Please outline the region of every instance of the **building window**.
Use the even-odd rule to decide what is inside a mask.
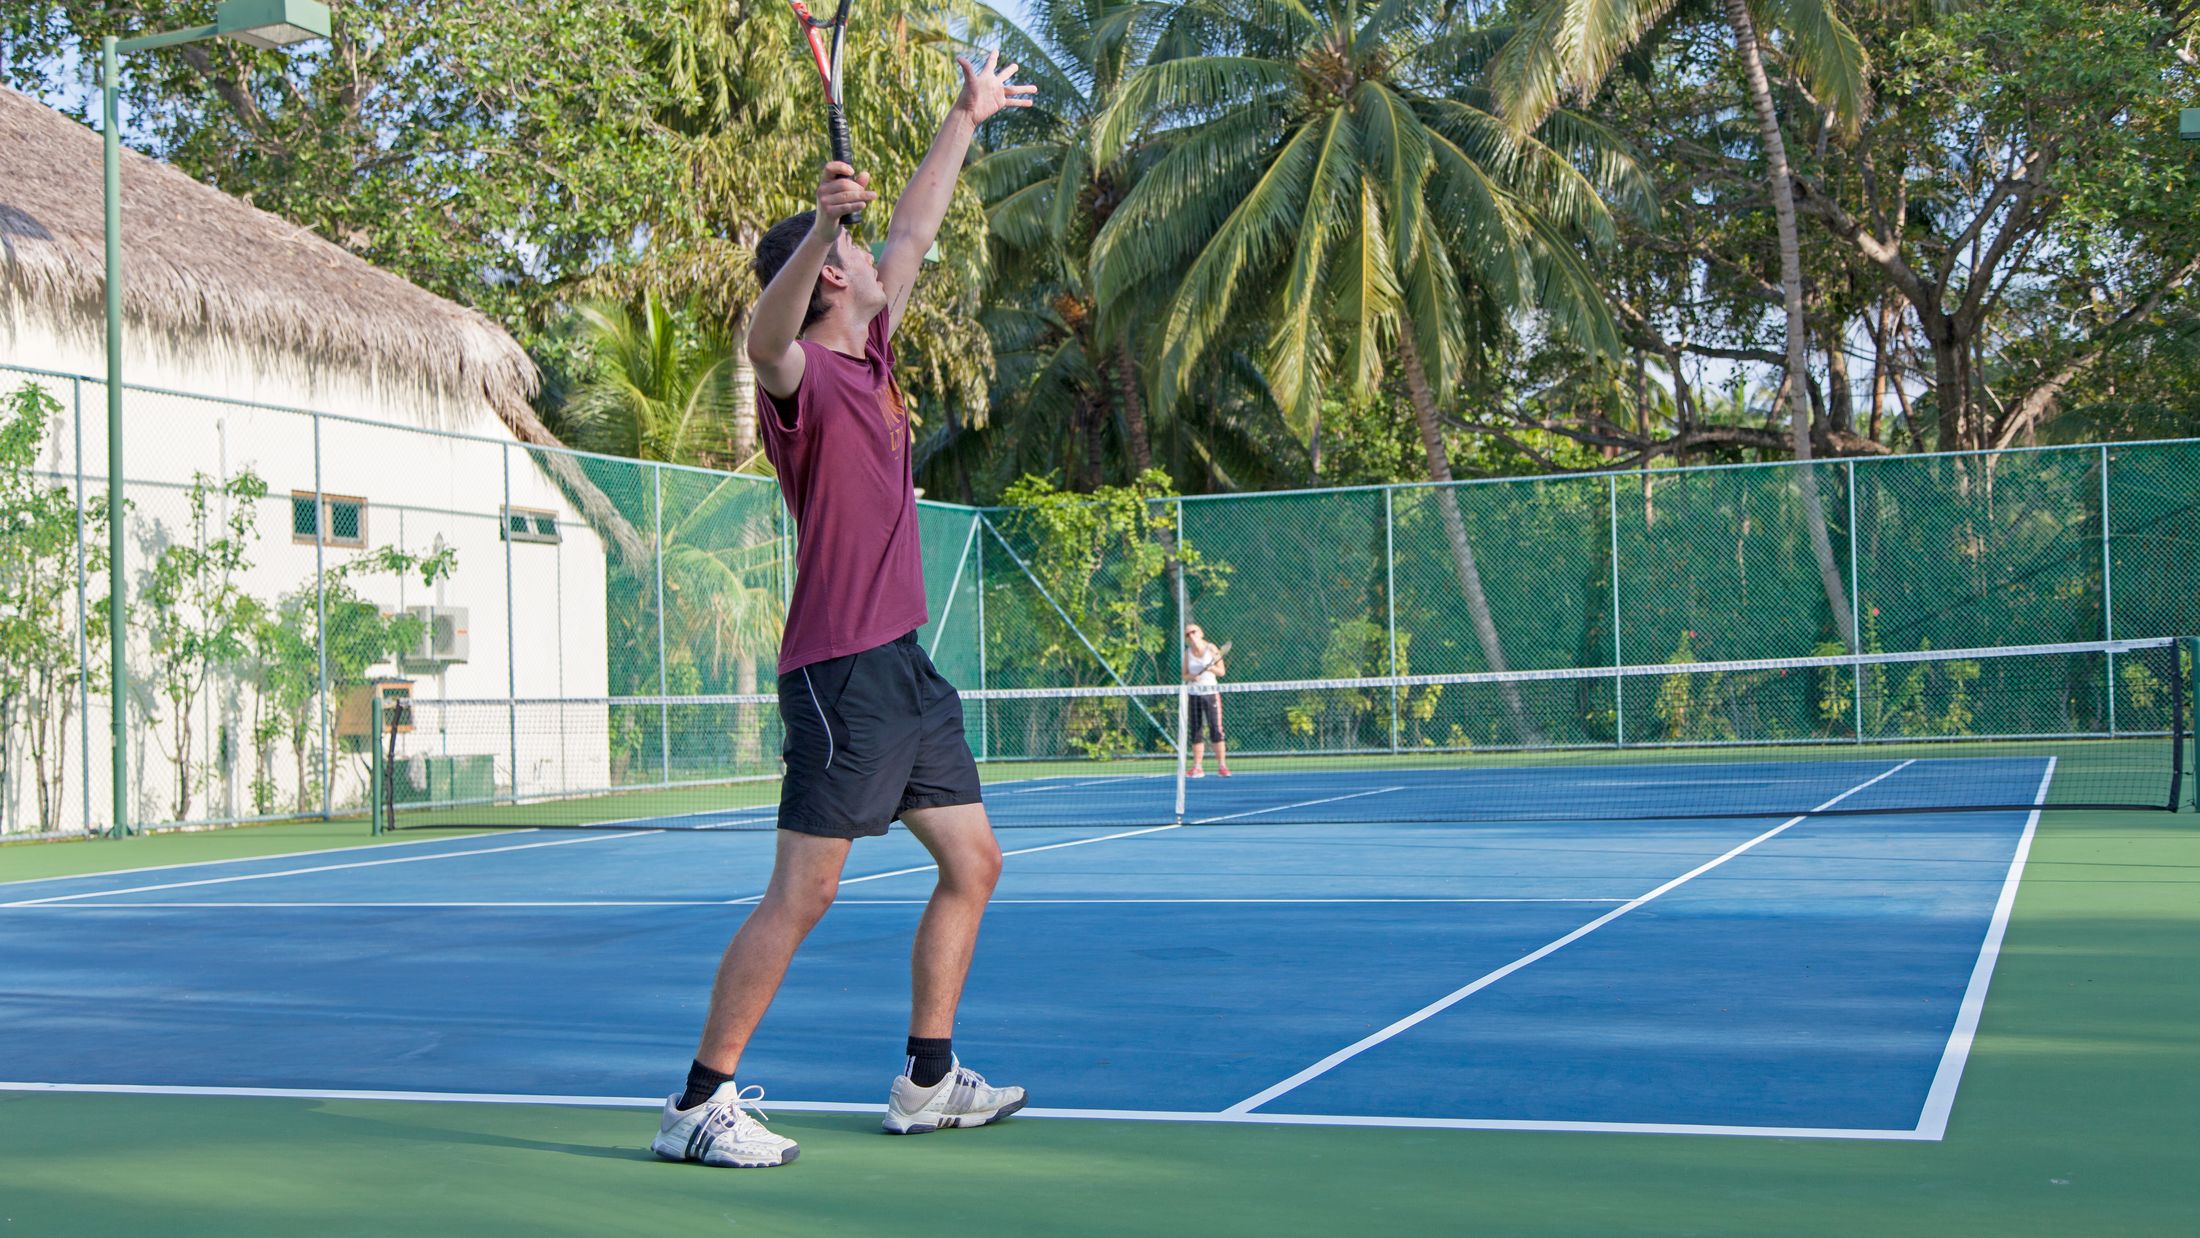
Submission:
[[[506,507],[504,511],[504,534],[509,541],[555,544],[563,541],[556,513],[547,510]]]
[[[318,505],[313,491],[293,491],[290,496],[293,543],[312,544],[319,540],[332,547],[361,548],[366,547],[366,500],[360,496],[320,495]]]

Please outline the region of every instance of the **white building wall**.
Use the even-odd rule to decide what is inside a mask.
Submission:
[[[456,573],[433,587],[380,575],[358,579],[360,594],[387,610],[426,603],[462,607],[470,613],[468,661],[438,669],[378,667],[413,682],[415,695],[440,698],[600,697],[608,693],[605,543],[480,399],[463,401],[378,382],[374,376],[269,358],[244,361],[223,348],[141,332],[132,335],[124,379],[130,386],[222,393],[220,399],[126,392],[127,568],[134,596],[160,545],[193,536],[187,495],[195,471],[220,479],[251,469],[267,483],[268,497],[256,505],[250,565],[237,584],[267,604],[315,582],[317,563],[331,570],[376,547],[395,546],[421,556],[445,545],[456,553]],[[247,685],[227,676],[209,685],[192,717],[192,764],[208,773],[192,795],[187,820],[253,816],[255,697]],[[133,799],[140,822],[174,821],[176,728],[167,703],[154,696],[142,640],[133,645]],[[103,498],[106,466],[104,383],[44,379],[64,407],[63,421],[50,429],[43,467],[71,486],[80,466],[90,500]],[[37,322],[19,301],[0,301],[0,364],[93,376],[105,372],[96,339]],[[94,829],[109,821],[108,710],[95,681],[89,719],[71,721],[68,757],[68,825],[78,828],[87,798]],[[609,780],[603,736],[521,728],[516,740],[522,793],[532,778],[557,776],[563,786],[602,786]],[[315,490],[316,425],[321,492],[366,500],[365,549],[320,546],[292,537],[291,492]],[[506,711],[483,709],[498,725],[464,727],[445,750],[496,755],[500,790],[510,789],[515,753]],[[510,504],[556,512],[562,544],[511,543],[508,579],[502,526],[509,458]],[[335,746],[330,802],[339,808],[365,799],[365,758]],[[33,787],[16,777],[0,796],[0,831],[35,829]],[[293,809],[299,789],[293,750],[285,738],[270,765],[280,810]],[[0,391],[13,390],[29,376],[0,368]],[[243,406],[244,401],[314,409],[326,416]],[[104,580],[93,580],[89,594],[104,596]]]

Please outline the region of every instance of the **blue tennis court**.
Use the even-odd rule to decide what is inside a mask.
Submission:
[[[1730,780],[1737,814],[1773,779],[1799,779],[1852,815],[1455,823],[1291,824],[1296,801],[1384,793],[1383,774],[1246,774],[1194,784],[1189,819],[1227,825],[1034,827],[1003,834],[1009,855],[957,1028],[957,1046],[989,1076],[1029,1086],[1036,1115],[1937,1138],[1945,1124],[2037,811],[1875,811],[1933,795],[1906,780],[1958,780],[1995,802],[2042,803],[2054,775],[2049,759],[1871,760],[1635,770],[1642,795]],[[773,835],[676,829],[437,836],[355,849],[0,885],[0,948],[11,961],[1,998],[0,1078],[11,1084],[449,1094],[655,1105],[685,1067],[717,954],[766,880]],[[876,1107],[896,1065],[906,1011],[908,941],[933,878],[922,848],[900,831],[856,846],[837,904],[804,948],[741,1069],[777,1109]],[[1058,784],[1043,779],[988,788],[1004,818]],[[1511,770],[1505,779],[1544,778],[1553,804],[1578,794],[1575,772]]]

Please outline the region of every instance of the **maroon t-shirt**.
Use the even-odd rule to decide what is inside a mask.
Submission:
[[[882,645],[922,626],[928,620],[913,480],[912,437],[906,404],[890,372],[894,355],[889,336],[889,314],[883,310],[870,323],[862,359],[807,340],[798,341],[807,362],[795,395],[781,400],[758,386],[758,411],[764,445],[797,528],[796,574],[778,661],[779,673]]]

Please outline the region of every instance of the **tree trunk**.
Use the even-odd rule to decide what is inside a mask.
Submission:
[[[1802,396],[1808,376],[1805,356],[1806,330],[1803,313],[1801,269],[1790,166],[1763,64],[1757,35],[1746,0],[1725,0],[1725,11],[1734,34],[1766,154],[1777,226],[1786,328],[1787,403],[1800,500],[1826,598],[1843,645],[1852,652],[1859,651],[1846,586],[1833,552],[1812,458],[1810,415]]]
[[[1869,425],[1866,437],[1875,442],[1880,441],[1882,430],[1882,416],[1892,358],[1891,343],[1896,307],[1892,298],[1883,297],[1878,307],[1878,320],[1873,334],[1874,357],[1869,408]]]
[[[1118,389],[1123,405],[1125,432],[1135,473],[1141,475],[1154,467],[1135,361],[1127,345],[1117,351],[1116,370]]]
[[[1102,400],[1094,398],[1088,411],[1085,446],[1085,467],[1090,489],[1095,491],[1105,484],[1104,448],[1105,430],[1108,420],[1106,406]]]
[[[764,765],[762,731],[765,720],[763,713],[771,707],[750,705],[743,708],[755,713],[755,725],[748,725],[748,719],[742,718],[736,738],[736,767],[743,770]],[[740,695],[752,695],[758,691],[758,660],[753,654],[740,654],[735,659],[735,692]]]
[[[1479,573],[1477,562],[1451,487],[1452,478],[1434,397],[1410,333],[1401,333],[1399,340],[1400,355],[1423,444],[1437,504],[1461,586],[1462,594],[1480,647],[1491,670],[1499,672],[1510,670]],[[1526,713],[1516,683],[1500,682],[1501,699],[1520,743],[1538,743],[1542,734]]]
[[[177,743],[175,819],[178,823],[187,820],[191,793],[191,752],[192,734],[189,719],[192,702],[185,698],[170,697],[176,716]]]
[[[745,347],[747,325],[745,318],[732,333],[733,366],[731,380],[730,443],[734,469],[739,470],[747,465],[758,449],[757,401],[755,372]]]
[[[1830,432],[1838,435],[1852,432],[1855,424],[1854,398],[1844,341],[1838,333],[1845,323],[1837,323],[1829,334],[1825,354],[1827,369],[1826,391],[1827,423]]]
[[[307,757],[306,745],[308,732],[303,724],[293,728],[291,736],[294,755],[295,791],[295,808],[298,813],[303,814],[308,810]]]

